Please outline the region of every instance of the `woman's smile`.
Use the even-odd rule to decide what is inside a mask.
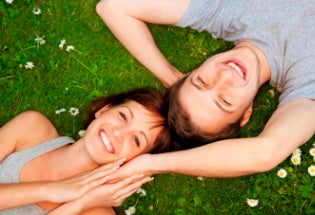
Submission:
[[[112,143],[108,137],[108,136],[104,129],[100,129],[99,134],[100,138],[108,152],[112,153],[113,154],[115,153],[115,149]]]

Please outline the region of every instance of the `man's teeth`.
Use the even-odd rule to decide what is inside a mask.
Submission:
[[[238,65],[233,62],[230,62],[226,65],[229,65],[231,67],[244,79],[244,74],[242,70]]]
[[[107,137],[106,133],[104,131],[100,131],[100,135],[103,142],[106,148],[109,152],[114,152],[114,150],[108,138]]]

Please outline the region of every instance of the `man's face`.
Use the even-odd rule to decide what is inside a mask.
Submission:
[[[206,132],[213,133],[219,133],[228,124],[235,123],[246,111],[251,113],[251,109],[253,101],[259,88],[259,83],[260,67],[258,58],[254,51],[245,46],[235,48],[226,52],[213,56],[206,61],[199,67],[193,71],[185,81],[179,93],[179,101],[184,109],[191,118],[191,123]],[[249,120],[244,118],[244,125]]]

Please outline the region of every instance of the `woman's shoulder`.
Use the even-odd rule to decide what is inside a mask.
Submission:
[[[18,127],[22,127],[23,129],[30,130],[36,128],[35,132],[41,132],[45,131],[48,132],[52,130],[55,130],[55,126],[53,124],[48,118],[48,117],[41,113],[37,111],[32,110],[28,110],[21,113],[15,117]]]
[[[0,155],[0,161],[5,157],[11,153],[25,149],[45,141],[58,137],[59,135],[55,127],[51,121],[43,114],[37,111],[29,110],[31,111],[26,111],[19,114],[5,124],[0,128],[0,146],[1,150]]]
[[[59,136],[58,132],[53,124],[48,118],[48,117],[41,113],[37,111],[32,110],[28,110],[21,113],[11,120],[11,129],[15,132],[16,142],[16,151],[22,150],[32,146]]]
[[[41,113],[37,111],[30,110],[24,112],[20,114],[21,120],[22,122],[26,122],[25,127],[21,127],[21,137],[27,141],[26,147],[29,147],[48,140],[58,137],[59,135],[56,128],[55,127],[48,117]]]
[[[34,110],[27,110],[29,111],[25,111],[16,116],[16,118],[19,118],[21,120],[25,120],[25,121],[33,123],[34,122],[36,123],[47,124],[47,126],[51,126],[52,124],[48,117],[44,115],[44,114]]]

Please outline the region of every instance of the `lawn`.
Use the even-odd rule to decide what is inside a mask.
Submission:
[[[76,1],[49,0],[45,1],[34,0],[14,1],[9,4],[9,0],[0,2],[0,109],[0,126],[19,113],[31,109],[40,111],[49,117],[56,126],[61,134],[79,138],[78,132],[83,128],[83,113],[88,104],[96,97],[139,87],[153,87],[163,92],[163,86],[120,45],[95,12],[96,0]],[[125,210],[134,206],[137,214],[178,215],[228,214],[315,214],[315,196],[314,189],[315,179],[308,172],[308,168],[315,164],[314,157],[309,153],[315,139],[313,138],[282,163],[273,170],[267,173],[245,177],[220,179],[195,177],[171,174],[156,175],[154,181],[144,186],[143,191],[128,198],[117,210],[119,214],[125,214]],[[209,56],[232,47],[231,43],[214,39],[207,33],[167,26],[149,25],[157,43],[169,60],[183,72],[187,72],[196,67]],[[247,126],[242,129],[242,136],[247,137],[255,136],[260,132],[268,118],[277,105],[278,93],[266,83],[254,103],[255,113]],[[250,207],[247,203],[247,199],[258,200],[258,206]],[[70,108],[78,108],[79,115],[69,113]]]

